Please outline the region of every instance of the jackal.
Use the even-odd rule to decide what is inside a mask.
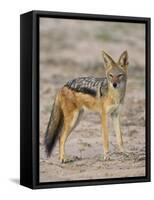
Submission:
[[[51,114],[47,128],[45,136],[45,145],[47,156],[50,156],[52,150],[56,141],[56,140],[59,135],[59,157],[61,162],[65,162],[65,143],[68,137],[73,129],[77,124],[79,120],[81,114],[85,108],[99,113],[101,117],[102,131],[102,136],[104,155],[104,159],[107,159],[109,150],[109,145],[108,120],[108,115],[110,115],[113,121],[114,131],[115,129],[117,141],[120,151],[123,151],[123,146],[122,133],[120,125],[120,108],[123,103],[126,89],[127,75],[128,59],[128,55],[127,51],[123,51],[117,63],[110,55],[103,51],[104,66],[106,72],[106,76],[101,78],[87,77],[80,77],[73,80],[69,81],[58,91],[54,101]]]

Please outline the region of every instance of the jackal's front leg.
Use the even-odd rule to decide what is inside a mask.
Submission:
[[[123,152],[123,145],[122,132],[120,126],[120,117],[118,112],[116,112],[111,115],[112,116],[113,124],[116,135],[117,141],[119,148],[120,152]]]
[[[104,110],[102,113],[102,135],[103,143],[104,157],[105,161],[107,158],[107,157],[109,150],[109,140],[108,125],[108,117],[106,112]]]

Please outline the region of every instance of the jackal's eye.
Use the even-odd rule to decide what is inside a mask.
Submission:
[[[123,74],[119,74],[118,76],[119,78],[123,77]]]
[[[111,74],[108,75],[110,76],[108,77],[113,78],[113,75]]]

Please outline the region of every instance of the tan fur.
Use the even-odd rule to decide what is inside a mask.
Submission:
[[[65,143],[68,137],[72,130],[75,126],[78,120],[81,110],[86,109],[84,108],[100,113],[101,118],[102,130],[102,136],[104,155],[105,160],[109,151],[109,133],[107,125],[108,123],[108,116],[110,113],[113,120],[113,125],[116,133],[117,141],[119,146],[119,150],[122,151],[123,147],[122,134],[120,126],[120,118],[119,114],[121,105],[123,101],[125,93],[125,87],[123,87],[116,89],[112,87],[113,82],[120,82],[119,75],[113,77],[111,81],[108,82],[108,89],[104,95],[100,97],[94,97],[90,95],[79,92],[74,91],[65,86],[58,91],[57,96],[57,100],[61,110],[63,114],[63,127],[60,135],[59,142],[59,153],[60,153],[59,157],[62,162],[66,161],[65,160]],[[122,67],[122,71],[127,79],[127,69],[128,61],[127,63],[128,57],[127,52],[125,52],[121,55],[120,60],[116,63],[109,55],[104,52],[104,60],[106,68],[107,80],[109,75],[109,74],[113,69],[118,71],[120,71]],[[127,59],[126,60],[121,59]]]

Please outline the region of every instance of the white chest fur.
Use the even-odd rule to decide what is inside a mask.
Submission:
[[[121,106],[121,104],[115,104],[107,106],[106,111],[107,109],[107,113],[111,113],[119,110]]]

